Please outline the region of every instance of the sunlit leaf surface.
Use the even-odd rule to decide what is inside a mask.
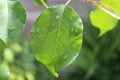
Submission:
[[[88,0],[85,0],[97,6],[98,7],[95,11],[91,12],[90,17],[92,24],[96,27],[100,29],[100,35],[102,35],[111,30],[115,27],[117,23],[120,18],[120,0],[101,0],[100,2],[96,2]]]

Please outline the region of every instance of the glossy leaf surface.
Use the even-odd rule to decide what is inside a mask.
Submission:
[[[92,24],[96,27],[100,29],[100,35],[102,35],[106,33],[108,31],[112,30],[116,25],[120,17],[120,1],[118,0],[100,0],[102,1],[97,3],[96,1],[95,6],[96,4],[98,8],[94,11],[92,12],[91,12],[90,16]]]
[[[61,69],[66,67],[75,60],[76,57],[78,56],[82,42],[82,33],[83,27],[82,22],[79,16],[73,9],[68,6],[62,5],[58,5],[49,8],[44,11],[43,12],[39,17],[33,27],[31,31],[31,46],[32,50],[35,55],[36,58],[48,67],[48,68],[52,73],[54,75],[57,77],[58,77],[58,74],[56,72]]]
[[[24,8],[21,3],[17,0],[0,0],[0,39],[4,41],[2,42],[8,43],[14,39],[19,36],[19,35],[23,30],[25,24],[26,18],[26,13]]]
[[[34,4],[38,6],[42,6],[44,4],[40,1],[42,0],[34,0]],[[44,0],[45,3],[49,2],[47,1],[49,0]]]

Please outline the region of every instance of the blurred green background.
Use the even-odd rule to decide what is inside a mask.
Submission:
[[[48,70],[45,66],[34,58],[34,56],[31,51],[29,43],[29,33],[30,27],[32,24],[30,24],[30,22],[31,20],[33,24],[34,23],[34,19],[28,18],[28,21],[25,30],[21,36],[18,39],[14,40],[4,52],[3,54],[0,54],[0,80],[8,80],[9,77],[10,79],[11,80],[120,80],[120,21],[118,24],[114,29],[108,32],[104,35],[100,37],[98,37],[99,31],[99,29],[93,27],[91,23],[90,24],[89,16],[88,14],[92,7],[93,6],[89,7],[90,5],[81,1],[77,0],[73,1],[72,1],[70,5],[80,14],[83,21],[84,27],[83,40],[83,44],[80,54],[74,62],[68,67],[60,71],[59,72],[60,76],[59,78],[55,78]],[[53,1],[49,2],[49,4],[52,4],[64,3],[65,0],[57,1],[59,0],[56,0],[56,3]],[[35,19],[36,17],[35,16],[34,10],[33,13],[34,14],[30,14],[28,9],[28,17],[31,15],[33,15]],[[79,4],[78,2],[83,5],[81,5],[79,6],[75,4]],[[45,8],[41,7],[40,10],[41,11]],[[22,0],[21,0],[23,3],[24,4],[27,4]],[[35,14],[39,14],[41,13],[39,12]],[[27,5],[25,5],[26,7],[27,8],[28,8]],[[81,8],[82,10],[82,11],[80,10]],[[37,8],[39,11],[38,7]]]

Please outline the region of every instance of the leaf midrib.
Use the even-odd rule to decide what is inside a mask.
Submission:
[[[57,43],[59,39],[58,38],[60,30],[61,26],[60,28],[61,25],[63,16],[65,11],[66,5],[64,5],[64,9],[60,18],[60,19],[57,31],[55,43],[55,54],[57,50],[56,51],[57,47]],[[54,55],[54,54],[53,53],[53,55]]]

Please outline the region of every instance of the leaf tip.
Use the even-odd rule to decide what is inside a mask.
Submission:
[[[53,75],[58,78],[59,76],[55,69],[56,68],[52,65],[47,65],[48,68]]]
[[[58,73],[54,73],[53,75],[58,78],[59,77]]]

